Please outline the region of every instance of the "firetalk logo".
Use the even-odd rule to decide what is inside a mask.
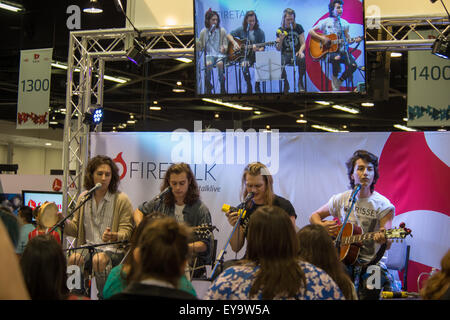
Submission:
[[[34,54],[34,60],[35,60],[39,59],[40,55],[38,54]]]
[[[127,167],[125,162],[122,157],[122,153],[124,152],[120,152],[113,160],[116,164],[120,164],[122,167],[122,174],[120,176],[120,180],[122,180],[125,176],[127,172]]]

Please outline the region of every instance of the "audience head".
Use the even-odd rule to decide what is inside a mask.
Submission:
[[[49,234],[35,236],[28,243],[22,255],[20,262],[21,267],[25,282],[32,300],[62,300],[67,298],[69,292],[67,286],[67,263],[61,245]]]
[[[172,191],[167,194],[164,198],[164,203],[170,207],[174,206],[176,198],[180,198],[183,199],[184,203],[190,205],[194,204],[199,198],[199,191],[196,179],[192,170],[189,164],[183,163],[177,163],[171,165],[166,172],[162,186],[161,191],[170,186]]]
[[[180,224],[173,218],[168,217],[166,218],[157,219],[145,226],[138,240],[138,246],[133,253],[138,267],[138,271],[135,280],[140,281],[151,278],[165,281],[170,283],[176,288],[180,278],[184,272],[189,253],[188,244],[191,235],[191,231],[185,224]]]
[[[259,162],[254,162],[247,165],[244,170],[241,183],[242,181],[241,192],[242,200],[244,200],[250,192],[254,193],[253,201],[257,204],[272,205],[274,197],[273,188],[273,179],[271,174],[267,167],[263,164]]]
[[[420,294],[424,300],[437,300],[443,298],[443,296],[446,292],[448,295],[448,291],[450,288],[450,248],[441,260],[441,270],[435,273],[426,281],[425,286],[420,292]]]
[[[156,219],[167,217],[165,215],[159,212],[155,211],[143,217],[141,222],[133,231],[131,236],[129,249],[131,253],[135,250],[138,245],[138,241],[145,227],[147,226]],[[133,254],[129,254],[124,261],[124,265],[129,265],[130,269],[126,276],[127,283],[130,283],[135,276],[137,269],[135,262],[133,258]]]
[[[31,207],[27,206],[23,206],[19,208],[18,215],[21,220],[22,218],[22,223],[25,224],[29,224],[33,223],[33,210]]]
[[[294,228],[288,214],[282,209],[276,206],[261,206],[252,215],[249,221],[247,240],[247,258],[251,261],[260,266],[250,292],[250,296],[257,295],[260,289],[262,291],[262,299],[271,299],[278,294],[287,292],[291,297],[297,294],[301,286],[305,286],[306,280],[304,273],[299,265],[297,256],[298,246]]]
[[[102,184],[102,189],[106,191],[107,190],[111,193],[117,192],[120,181],[119,171],[117,166],[114,161],[110,158],[106,156],[101,155],[97,155],[89,160],[86,168],[86,172],[84,180],[84,188],[88,190],[94,187],[98,183]]]
[[[0,218],[5,226],[7,230],[12,243],[15,248],[16,248],[19,240],[20,232],[20,225],[18,220],[16,216],[13,214],[9,208],[4,206],[0,206]]]
[[[329,274],[338,285],[346,299],[353,299],[353,290],[350,278],[347,275],[343,265],[339,260],[336,249],[331,238],[326,230],[323,226],[315,224],[311,224],[305,226],[297,232],[297,237],[299,244],[299,249],[298,253],[301,259],[314,265],[322,269]]]

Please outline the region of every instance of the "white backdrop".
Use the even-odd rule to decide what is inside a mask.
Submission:
[[[346,190],[349,184],[344,164],[356,149],[365,149],[379,156],[381,177],[377,184],[376,190],[388,197],[396,207],[395,226],[404,220],[415,236],[407,241],[411,246],[411,259],[414,266],[410,267],[410,290],[417,278],[413,274],[439,266],[440,260],[448,248],[450,241],[449,226],[450,202],[447,197],[450,186],[449,154],[450,136],[449,132],[417,133],[281,133],[265,140],[258,133],[257,161],[264,155],[263,143],[267,143],[271,152],[265,162],[276,171],[275,161],[279,161],[278,171],[274,176],[274,192],[290,200],[298,215],[296,223],[300,228],[309,223],[309,215],[328,200],[334,194]],[[135,208],[144,201],[152,199],[158,193],[165,172],[176,155],[183,152],[195,173],[201,192],[201,198],[210,209],[213,224],[220,230],[214,234],[218,242],[218,253],[232,230],[220,209],[224,203],[235,205],[240,202],[241,178],[242,172],[252,153],[248,145],[238,148],[236,142],[232,148],[225,142],[226,134],[217,132],[212,140],[208,134],[182,132],[168,133],[92,133],[92,155],[105,154],[116,160],[122,175],[120,189],[128,194]],[[218,151],[218,157],[205,164],[206,154]],[[234,152],[233,161],[219,165],[220,159],[226,159],[229,152]],[[245,152],[247,159],[238,164],[236,152]],[[235,254],[228,248],[225,259],[236,258]],[[274,137],[279,139],[277,144]]]

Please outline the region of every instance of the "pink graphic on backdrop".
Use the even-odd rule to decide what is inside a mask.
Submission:
[[[395,204],[396,210],[396,215],[415,210],[429,210],[442,213],[448,216],[450,212],[449,192],[450,188],[450,168],[431,151],[422,132],[412,133],[406,133],[399,132],[391,134],[384,147],[380,159],[380,178],[376,186],[376,190],[388,198]]]
[[[307,68],[307,73],[311,81],[319,90],[324,91],[326,87],[331,91],[331,80],[327,78],[327,76],[324,71],[321,67],[320,61],[314,61],[309,53],[309,42],[311,36],[307,33],[305,53],[306,66]],[[360,0],[346,0],[343,7],[343,13],[342,18],[346,20],[350,24],[363,24],[363,9],[362,4]],[[321,17],[320,17],[314,25],[315,27],[318,22],[324,19],[329,17],[328,6],[327,6],[322,10],[328,12]],[[352,52],[353,57],[354,55],[355,60],[359,58],[363,51],[357,49]],[[363,34],[359,34],[357,35],[349,35],[352,37],[363,36]],[[322,78],[325,81],[322,86]],[[332,71],[330,65],[330,76]],[[363,28],[361,28],[361,32],[363,32]],[[328,82],[328,85],[325,83]]]
[[[380,176],[375,189],[388,198],[396,206],[396,216],[413,211],[434,211],[449,216],[450,210],[449,192],[450,188],[450,168],[432,152],[428,145],[423,132],[397,132],[391,134],[384,147],[380,156],[379,168]],[[417,278],[423,272],[430,272],[431,266],[410,259],[408,277],[408,291],[417,291]],[[416,243],[415,247],[410,250],[426,250],[425,244],[421,248],[420,243]],[[412,234],[416,233],[420,235],[421,230],[412,230]],[[440,235],[436,235],[436,240],[429,239],[430,242],[438,241]],[[403,271],[399,274],[403,278]]]

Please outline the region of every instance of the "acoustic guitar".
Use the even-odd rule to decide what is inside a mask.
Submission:
[[[353,265],[356,261],[359,254],[360,248],[362,245],[361,241],[368,240],[373,240],[374,235],[379,232],[374,232],[366,233],[362,234],[362,230],[359,226],[349,223],[347,223],[344,228],[342,233],[342,237],[340,247],[340,255],[339,260],[342,261],[347,265]],[[405,223],[401,223],[399,228],[389,229],[384,231],[386,239],[403,239],[407,237],[405,236],[411,235],[411,230],[405,227]]]
[[[268,46],[272,46],[276,45],[276,41],[272,41],[268,42],[254,44],[249,41],[249,45],[246,45],[247,41],[246,39],[233,38],[238,43],[239,47],[240,48],[235,50],[232,42],[231,41],[228,43],[228,47],[227,51],[228,61],[234,62],[243,58],[245,58],[245,51],[248,50],[247,53],[247,58],[253,57],[254,53],[252,49],[254,45],[258,48]]]
[[[322,35],[330,39],[330,43],[326,45],[320,40],[316,39],[311,36],[309,42],[309,48],[310,54],[312,58],[317,60],[322,58],[325,54],[337,51],[340,44],[344,42],[344,39],[339,39],[336,34],[330,34],[328,35]],[[358,38],[364,38],[362,37],[351,38],[348,42],[354,42]]]

